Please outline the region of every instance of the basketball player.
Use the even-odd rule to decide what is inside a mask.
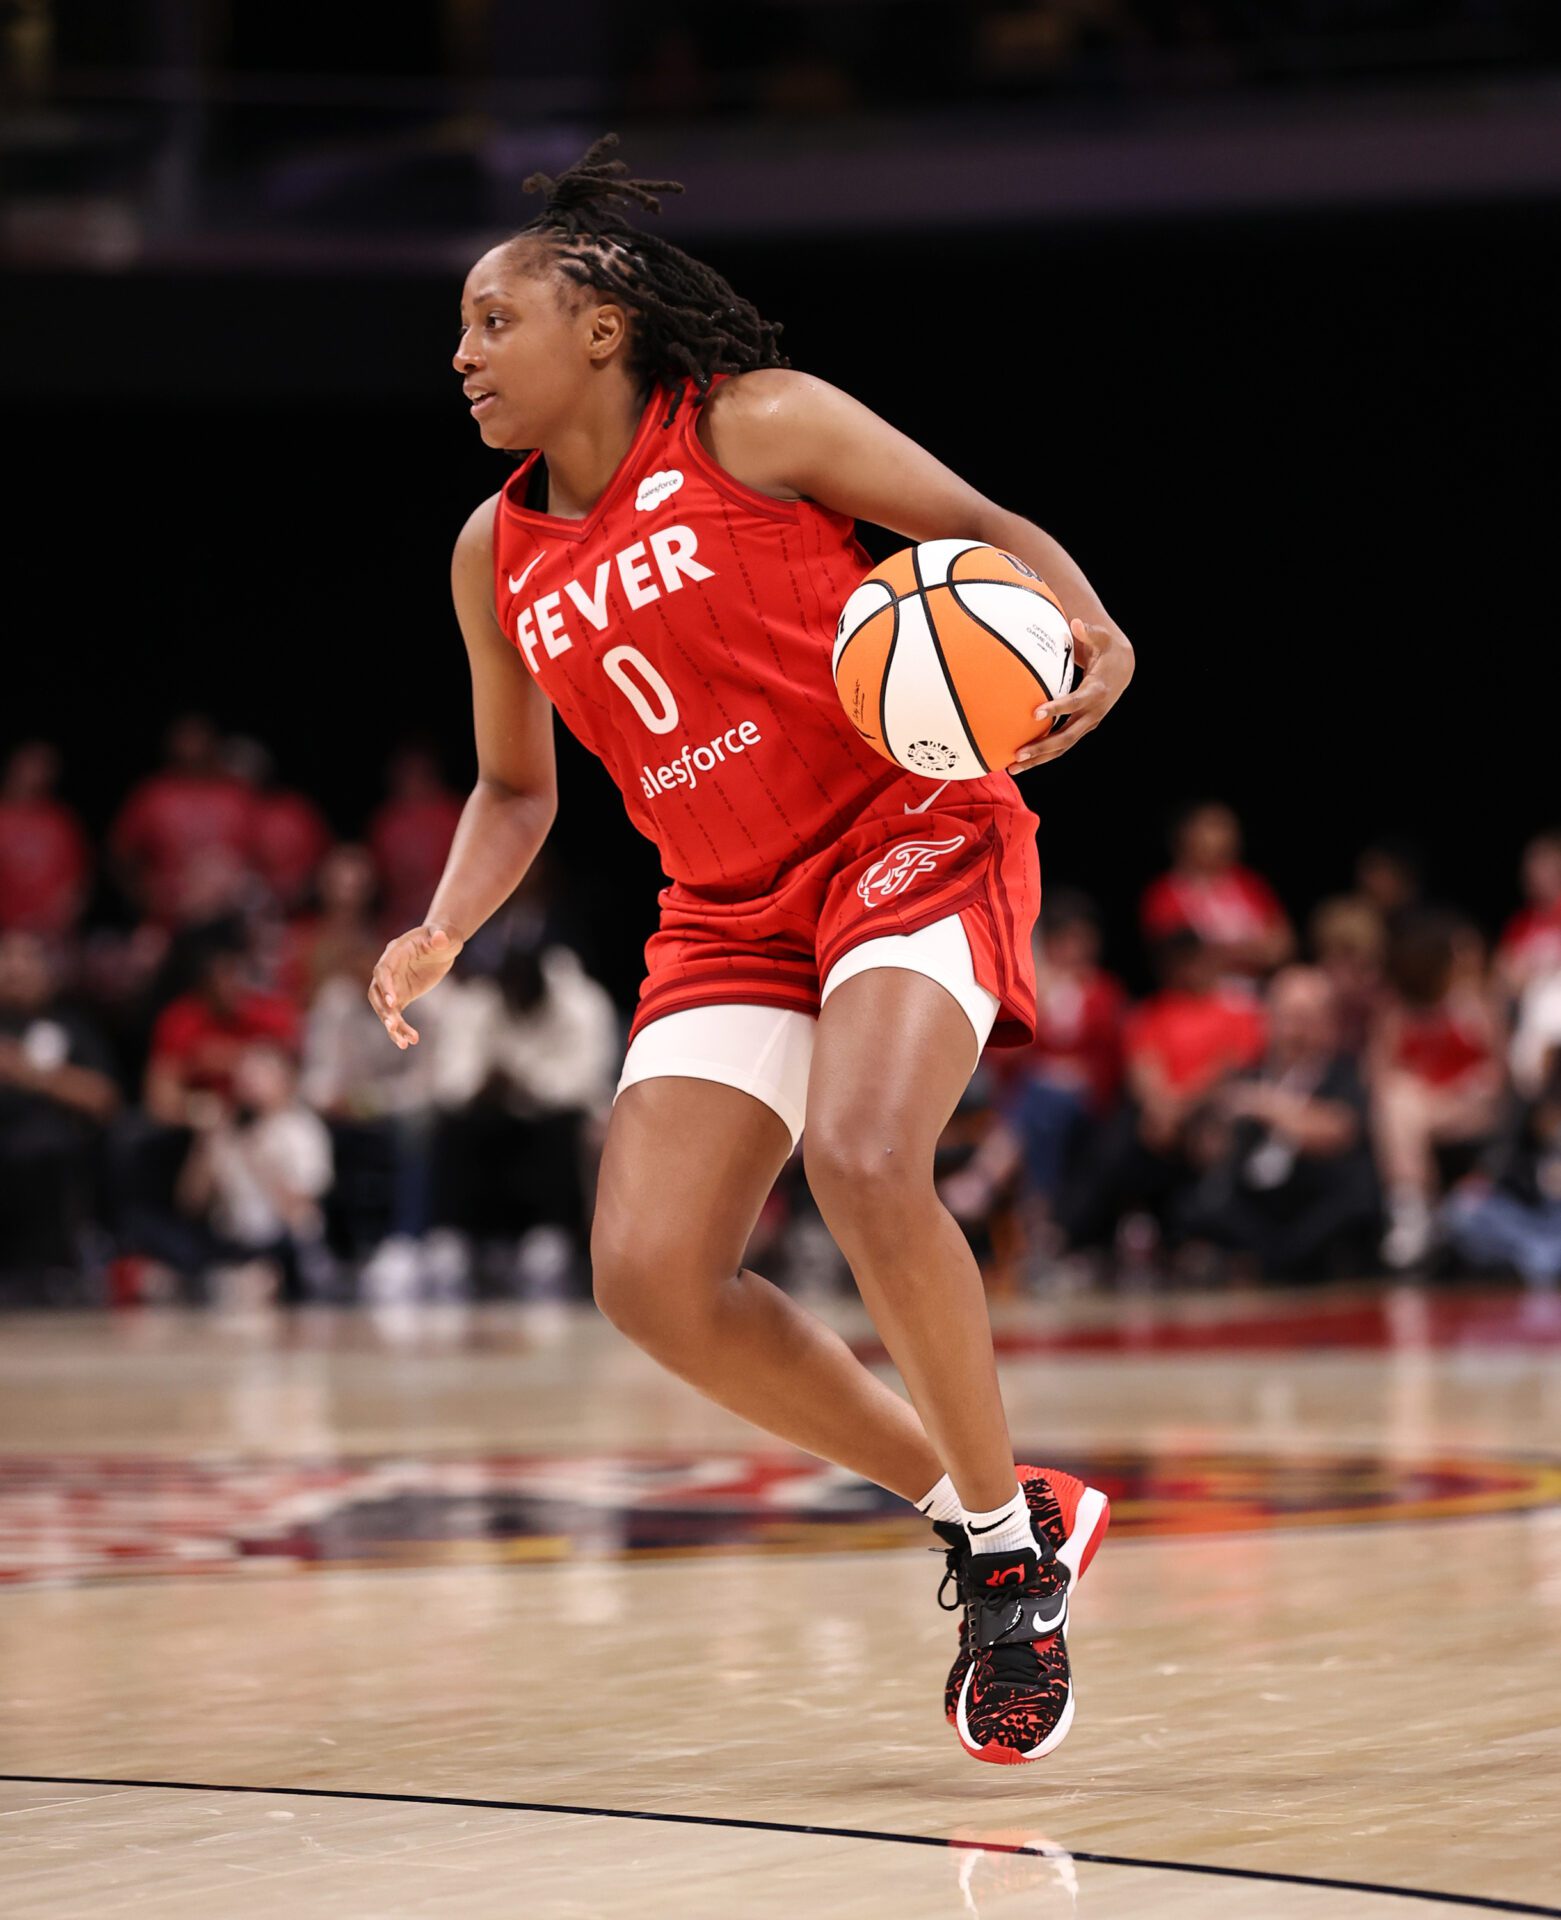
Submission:
[[[993,504],[844,393],[787,367],[772,326],[712,271],[625,217],[677,183],[630,181],[609,136],[557,180],[533,176],[544,211],[470,270],[454,362],[485,445],[533,450],[458,536],[452,588],[471,667],[479,773],[424,924],[389,942],[368,996],[398,1046],[417,1043],[407,1008],[445,975],[466,940],[509,897],[541,846],[555,812],[552,711],[605,763],[668,876],[600,1171],[592,1250],[597,1305],[628,1337],[723,1408],[910,1499],[939,1528],[964,1614],[944,1707],[971,1755],[1005,1764],[1037,1758],[1061,1742],[1073,1717],[1065,1634],[1069,1595],[1108,1523],[1105,1498],[1064,1473],[1014,1467],[979,1270],[933,1187],[933,1150],[986,1044],[1028,1040],[1035,1016],[1030,934],[1039,899],[1035,825],[1009,774],[1051,761],[1099,723],[1129,683],[1134,653],[1079,569],[1046,532]],[[1011,770],[950,786],[902,772],[873,753],[846,724],[830,672],[835,618],[870,562],[853,535],[858,518],[918,541],[958,535],[1012,551],[1051,585],[1070,615],[1083,679],[1036,714],[1070,724],[1024,750]],[[913,1403],[863,1368],[836,1334],[740,1262],[763,1201],[804,1128],[806,1177]]]

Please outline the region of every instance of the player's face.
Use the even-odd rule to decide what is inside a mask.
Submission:
[[[557,424],[568,417],[590,366],[585,344],[589,329],[564,280],[539,257],[534,268],[528,258],[500,246],[479,260],[467,278],[461,301],[461,330],[453,362],[485,444],[502,449],[527,449],[545,445]]]

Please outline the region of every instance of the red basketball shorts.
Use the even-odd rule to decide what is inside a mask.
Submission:
[[[968,942],[975,978],[999,1003],[990,1043],[1001,1046],[1025,1044],[1034,1038],[1036,988],[1030,940],[1041,897],[1034,815],[1021,805],[961,799],[948,788],[928,811],[865,814],[831,846],[793,866],[774,890],[758,898],[719,900],[673,883],[661,892],[661,925],[646,946],[647,972],[630,1036],[666,1014],[708,1005],[758,1005],[818,1014],[821,983],[852,947],[889,935],[910,934],[957,914]]]

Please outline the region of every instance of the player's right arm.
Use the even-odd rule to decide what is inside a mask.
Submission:
[[[404,1017],[404,1008],[444,977],[464,942],[509,898],[540,849],[557,811],[551,707],[498,624],[494,611],[492,535],[496,495],[474,510],[457,540],[452,563],[452,592],[471,671],[478,777],[458,824],[447,861],[424,924],[390,941],[374,970],[367,996],[392,1038],[403,1049],[420,1038]]]

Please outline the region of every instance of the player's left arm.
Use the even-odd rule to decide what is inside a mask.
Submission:
[[[885,527],[916,542],[937,538],[973,538],[1015,554],[1045,580],[1068,614],[1083,675],[1078,686],[1037,708],[1037,719],[1069,717],[1067,728],[1023,749],[1010,771],[1021,771],[1059,756],[1100,723],[1125,690],[1135,668],[1134,649],[1076,563],[1053,537],[1031,521],[996,505],[913,441],[838,388],[802,372],[768,368],[739,377],[718,389],[708,409],[711,447],[722,465],[745,485],[780,499],[807,497],[836,511]]]

